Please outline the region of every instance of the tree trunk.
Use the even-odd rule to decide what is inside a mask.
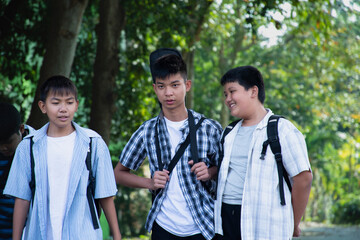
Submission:
[[[98,38],[97,51],[94,66],[94,77],[92,83],[92,101],[89,127],[98,132],[103,138],[106,143],[109,143],[111,128],[111,122],[115,108],[115,103],[117,94],[116,91],[115,79],[119,71],[119,45],[120,31],[124,28],[125,20],[125,12],[123,4],[123,1],[115,0],[102,0],[100,3],[100,21],[96,30]]]
[[[41,85],[45,82],[45,80],[54,75],[62,75],[69,77],[75,53],[77,38],[79,32],[84,11],[88,3],[88,0],[51,0],[47,2],[49,7],[49,16],[44,20],[48,20],[46,35],[44,38],[46,42],[45,47],[46,50],[40,72],[40,78],[37,85],[36,94],[32,106],[30,115],[27,123],[36,129],[39,128],[47,122],[47,117],[42,114],[38,106]]]
[[[190,16],[189,14],[190,22],[194,23],[189,29],[187,35],[191,37],[188,38],[187,45],[189,50],[184,52],[183,53],[184,60],[187,65],[188,79],[192,80],[192,86],[195,84],[194,65],[195,50],[194,46],[196,42],[200,40],[200,34],[202,30],[202,26],[205,21],[209,8],[213,1],[211,0],[206,1],[193,1],[190,5]],[[186,99],[186,104],[187,108],[194,108],[193,97],[193,87],[192,87],[187,94]]]

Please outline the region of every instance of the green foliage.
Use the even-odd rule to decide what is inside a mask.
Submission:
[[[333,213],[332,222],[335,224],[360,224],[360,197],[357,195],[352,194],[348,194],[348,195],[339,201],[334,205],[332,209]]]
[[[118,162],[118,157],[133,132],[146,120],[157,115],[159,111],[157,100],[153,92],[148,60],[150,52],[159,47],[174,47],[184,52],[195,50],[193,89],[194,109],[215,120],[222,121],[225,113],[222,103],[222,89],[219,82],[222,75],[231,68],[242,65],[252,65],[260,69],[264,77],[267,95],[265,105],[293,122],[305,135],[314,178],[312,190],[306,214],[306,220],[329,221],[340,223],[358,223],[360,184],[360,81],[359,12],[338,0],[304,1],[292,0],[286,1],[260,0],[188,1],[147,0],[143,1],[123,1],[126,11],[126,25],[121,34],[120,47],[120,66],[114,91],[118,94],[109,147],[114,165]],[[0,0],[0,70],[0,100],[13,102],[20,110],[26,120],[35,91],[45,47],[42,40],[46,37],[47,1]],[[97,41],[96,28],[99,21],[99,0],[90,1],[83,19],[71,75],[79,90],[80,104],[75,120],[86,127],[90,119],[91,89]],[[149,238],[143,226],[151,203],[148,191],[120,187],[115,201],[118,212],[120,228],[124,237],[142,235],[142,239]],[[267,46],[264,37],[259,34],[259,27],[274,24],[276,28],[287,30],[275,46]],[[202,9],[208,10],[202,29],[195,28]],[[146,161],[137,173],[146,177],[149,172]],[[290,14],[286,15],[282,2],[291,4]],[[274,13],[282,13],[287,16],[281,21],[274,17]],[[193,38],[196,30],[202,30],[198,40]]]

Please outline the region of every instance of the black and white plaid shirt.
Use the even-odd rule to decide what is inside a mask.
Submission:
[[[164,168],[166,170],[171,160],[171,146],[168,131],[162,113],[157,117],[153,118],[143,123],[133,135],[123,150],[120,156],[120,161],[123,166],[136,171],[141,165],[147,156],[148,157],[150,168],[151,176],[153,176],[155,171],[159,170],[158,162],[156,153],[155,136],[156,122],[158,122],[158,134]],[[213,214],[214,201],[210,193],[215,191],[215,181],[211,180],[203,183],[196,179],[196,175],[190,172],[191,166],[187,163],[191,159],[190,144],[177,164],[177,168],[182,172],[179,175],[179,181],[181,190],[185,197],[187,205],[191,213],[193,218],[205,239],[212,239],[214,236],[214,212]],[[205,119],[197,131],[197,141],[199,161],[205,162],[207,166],[217,166],[219,149],[219,141],[222,130],[221,124],[211,119]],[[155,199],[149,212],[145,226],[148,231],[151,231],[153,223],[157,216],[167,192],[168,183],[165,188],[159,192]],[[186,121],[184,125],[180,130],[182,133],[182,137],[176,150],[177,150],[182,142],[184,142],[189,132],[188,121]],[[199,121],[202,115],[191,110],[194,116],[195,124]]]

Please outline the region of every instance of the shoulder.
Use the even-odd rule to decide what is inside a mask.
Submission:
[[[195,116],[193,117],[197,119],[198,122],[201,118],[204,118],[202,125],[202,127],[211,128],[215,129],[221,132],[222,131],[222,127],[220,123],[214,119],[208,118],[202,114],[199,113],[194,111],[195,110],[190,110],[193,114]]]
[[[279,124],[278,129],[279,133],[286,134],[290,132],[296,132],[301,133],[293,123],[289,120],[285,118],[280,118],[279,120]]]
[[[74,122],[73,121],[73,126],[74,126],[77,133],[78,134],[81,136],[84,136],[90,138],[101,138],[101,136],[95,131],[91,129],[85,127],[81,127],[81,126]]]
[[[215,120],[210,118],[206,118],[204,121],[205,124],[208,125],[213,128],[221,132],[222,131],[222,127],[220,123],[219,122]]]
[[[82,127],[81,128],[88,137],[93,138],[101,138],[101,136],[95,131],[94,130]]]

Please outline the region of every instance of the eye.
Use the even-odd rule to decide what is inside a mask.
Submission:
[[[175,83],[177,84],[173,84],[173,88],[174,86],[175,88],[179,86],[179,84]]]

